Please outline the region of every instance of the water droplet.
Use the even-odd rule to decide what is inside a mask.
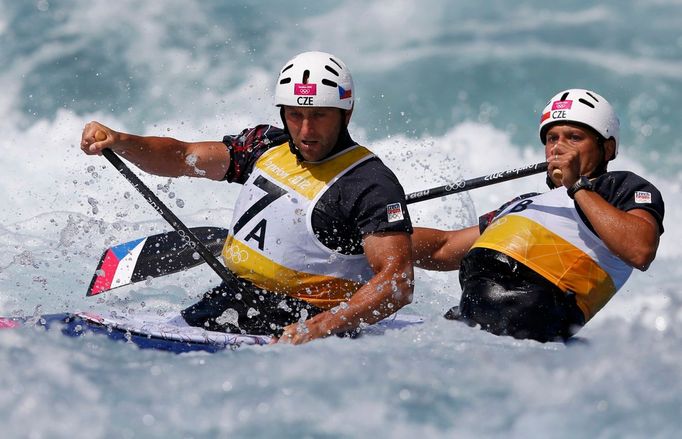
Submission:
[[[661,332],[666,330],[668,325],[666,319],[662,316],[658,316],[655,320],[655,327],[658,331],[662,331]]]

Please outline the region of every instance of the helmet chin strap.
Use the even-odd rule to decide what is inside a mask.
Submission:
[[[557,188],[557,187],[552,180],[549,173],[547,173],[546,176],[546,182],[547,186],[551,189],[553,189]]]
[[[598,137],[598,145],[601,153],[602,161],[595,169],[591,174],[590,177],[596,177],[601,175],[607,172],[607,168],[608,162],[606,155],[605,143],[606,141],[600,134]]]
[[[300,151],[293,141],[292,137],[289,131],[286,121],[284,113],[284,107],[280,107],[280,116],[283,123],[284,130],[290,140],[288,141],[290,150],[296,157],[298,162],[306,161],[305,160]]]

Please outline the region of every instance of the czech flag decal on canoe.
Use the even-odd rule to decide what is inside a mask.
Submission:
[[[88,289],[87,296],[92,296],[119,286],[125,285],[131,283],[131,278],[139,256],[147,238],[143,238],[132,241],[109,248],[101,258],[94,276]]]

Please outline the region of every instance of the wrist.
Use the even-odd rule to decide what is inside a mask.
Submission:
[[[585,176],[581,176],[572,186],[567,189],[567,195],[572,199],[574,199],[576,193],[582,190],[594,191],[594,187],[592,182],[589,178]]]
[[[304,322],[308,330],[308,334],[312,339],[321,338],[334,334],[336,331],[336,327],[341,323],[335,320],[337,316],[327,311],[320,313],[309,319]]]

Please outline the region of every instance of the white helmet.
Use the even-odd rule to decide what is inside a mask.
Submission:
[[[304,52],[285,63],[280,73],[276,86],[275,105],[325,107],[333,107],[348,110],[352,109],[354,101],[353,94],[353,82],[350,72],[342,61],[329,53],[319,52]]]
[[[607,100],[595,92],[583,89],[571,89],[560,92],[551,98],[542,113],[539,128],[539,132],[542,143],[546,142],[545,136],[550,124],[561,122],[577,122],[588,126],[595,130],[605,139],[614,138],[615,142],[614,159],[618,152],[619,134],[619,120],[612,107]]]

